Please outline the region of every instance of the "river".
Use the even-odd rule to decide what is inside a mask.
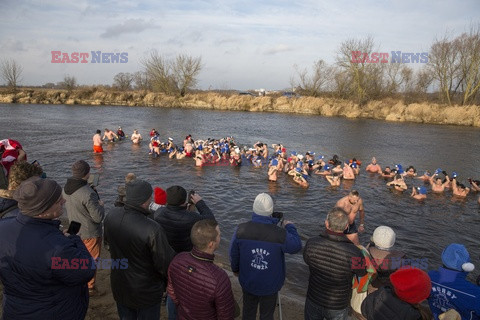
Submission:
[[[82,158],[92,165],[92,171],[100,174],[99,194],[106,204],[107,209],[113,207],[117,186],[123,183],[125,174],[132,171],[139,177],[165,189],[176,184],[196,190],[213,210],[222,229],[222,243],[218,254],[223,261],[227,259],[228,245],[236,225],[249,219],[254,198],[259,192],[269,192],[273,196],[277,210],[285,212],[285,219],[294,221],[300,233],[307,237],[320,234],[327,213],[341,197],[347,194],[352,186],[343,186],[335,191],[322,176],[311,176],[309,188],[305,190],[295,185],[288,176],[281,176],[276,184],[267,182],[266,168],[213,166],[196,168],[192,159],[170,160],[165,156],[154,159],[148,155],[148,142],[136,147],[128,141],[106,145],[104,155],[93,155],[91,139],[96,129],[116,129],[120,124],[128,136],[137,128],[146,140],[152,127],[158,130],[163,141],[170,137],[180,144],[188,133],[197,139],[201,138],[233,136],[239,144],[251,144],[260,141],[270,144],[282,142],[289,151],[305,152],[310,150],[329,158],[338,153],[340,160],[356,157],[365,164],[353,187],[358,190],[365,203],[366,220],[366,233],[360,236],[362,243],[367,243],[375,227],[383,224],[392,227],[397,233],[396,247],[405,251],[411,259],[428,259],[428,269],[437,268],[441,263],[440,256],[444,247],[453,242],[465,244],[478,268],[470,276],[471,280],[480,273],[480,242],[478,238],[480,215],[477,194],[470,194],[465,201],[457,201],[448,193],[440,196],[429,193],[427,200],[421,203],[409,197],[409,193],[400,195],[390,192],[382,178],[368,174],[363,169],[374,155],[382,167],[399,163],[406,167],[413,164],[419,172],[440,168],[449,172],[456,171],[465,185],[467,177],[480,178],[480,129],[471,127],[429,125],[409,123],[393,123],[374,120],[356,120],[285,114],[140,107],[105,106],[0,104],[0,139],[9,138],[21,141],[30,161],[38,160],[48,175],[64,186],[72,164]],[[308,282],[308,271],[301,254],[287,257],[287,284],[283,290],[303,300]],[[422,185],[419,181],[407,180],[408,187]]]

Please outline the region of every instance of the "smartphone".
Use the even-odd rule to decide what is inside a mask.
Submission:
[[[94,187],[98,186],[99,180],[99,175],[97,174],[90,174],[90,175],[87,182],[88,182],[88,184]]]
[[[67,231],[68,234],[72,234],[75,235],[79,232],[81,225],[81,223],[75,221],[71,221],[71,222]]]
[[[190,192],[188,194],[188,200],[187,198],[188,203],[193,204],[193,201],[191,200],[191,196],[195,194],[195,191],[194,190],[190,190]]]

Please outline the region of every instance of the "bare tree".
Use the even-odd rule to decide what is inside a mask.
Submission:
[[[197,83],[197,77],[202,68],[201,61],[201,57],[193,57],[180,54],[175,59],[171,60],[161,56],[157,51],[152,51],[149,56],[141,61],[148,79],[152,85],[153,89],[171,95],[185,96],[188,90],[193,89]]]
[[[306,69],[300,70],[298,66],[294,66],[298,79],[298,83],[295,79],[291,79],[292,87],[299,87],[302,95],[317,97],[324,91],[325,91],[327,86],[330,82],[332,78],[332,67],[328,66],[323,60],[319,60],[314,63],[311,75]]]
[[[23,71],[23,67],[16,62],[15,60],[11,59],[4,59],[0,66],[0,74],[2,78],[6,81],[8,87],[12,89],[15,93],[17,90],[18,83],[22,80],[21,76]]]
[[[119,73],[114,76],[113,88],[114,87],[118,89],[118,90],[125,91],[130,90],[133,82],[134,80],[134,76],[130,73]]]
[[[57,86],[70,92],[71,91],[77,87],[77,81],[75,77],[67,75],[65,75],[63,81],[58,83],[57,82]]]
[[[135,85],[135,89],[140,90],[149,90],[151,89],[150,82],[146,73],[147,72],[141,71],[136,71],[133,76]]]
[[[472,103],[476,100],[480,87],[480,24],[471,28],[469,34],[465,33],[456,38],[454,42],[459,54],[460,89],[463,95],[461,103],[464,105]]]

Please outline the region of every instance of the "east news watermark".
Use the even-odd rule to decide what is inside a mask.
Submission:
[[[128,259],[125,258],[121,259],[101,259],[103,258],[94,259],[92,264],[91,259],[81,259],[79,258],[67,259],[59,257],[51,257],[51,269],[61,269],[76,270],[83,269],[81,270],[90,269],[108,269],[110,270],[115,269],[124,270],[128,268]]]
[[[101,64],[112,63],[128,63],[128,52],[122,52],[118,53],[97,51],[83,52],[73,52],[71,53],[59,51],[51,51],[51,63],[97,63]]]
[[[428,258],[414,258],[410,259],[404,258],[393,258],[381,259],[370,259],[371,264],[372,263],[376,270],[394,270],[403,269],[416,268],[424,270],[428,270]],[[361,257],[352,257],[351,262],[351,269],[364,269],[368,264],[365,258]]]
[[[428,52],[409,52],[395,51],[391,51],[391,55],[387,52],[377,52],[367,53],[359,51],[351,51],[351,62],[354,63],[421,63],[425,64],[428,63]]]

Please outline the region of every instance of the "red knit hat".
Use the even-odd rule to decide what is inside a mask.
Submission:
[[[408,303],[412,304],[416,304],[428,298],[431,292],[432,284],[431,286],[431,281],[427,273],[419,269],[415,268],[409,268],[407,269],[401,269],[397,271],[390,275],[390,280],[394,288],[395,294],[402,300]]]
[[[165,205],[166,203],[166,198],[167,196],[166,191],[159,187],[155,187],[154,190],[154,202],[157,204],[161,205]]]

